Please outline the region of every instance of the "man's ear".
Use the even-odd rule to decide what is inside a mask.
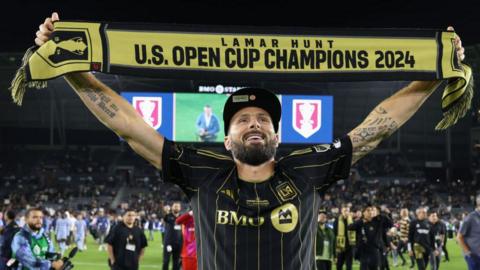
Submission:
[[[224,145],[227,151],[230,151],[231,149],[231,145],[232,143],[230,138],[228,135],[224,137]]]
[[[280,141],[279,136],[279,135],[277,132],[275,135],[275,145],[277,149],[279,145],[279,139]]]

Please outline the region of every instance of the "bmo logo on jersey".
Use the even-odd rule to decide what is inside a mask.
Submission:
[[[291,203],[287,203],[277,207],[270,212],[270,216],[271,224],[277,231],[284,233],[288,233],[293,231],[297,226],[299,218],[298,211],[295,205]],[[216,224],[225,225],[236,226],[257,227],[264,226],[266,217],[262,216],[250,216],[242,215],[235,211],[229,210],[216,210]]]
[[[301,143],[329,143],[332,141],[333,123],[333,96],[282,96],[282,118],[283,116],[281,138],[282,142]]]
[[[172,93],[136,92],[122,92],[121,95],[128,101],[129,101],[134,108],[147,124],[171,140],[173,139],[173,131],[174,125],[173,113],[173,102],[174,98]]]

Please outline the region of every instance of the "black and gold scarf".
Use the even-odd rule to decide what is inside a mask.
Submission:
[[[14,102],[20,105],[27,88],[46,88],[46,81],[71,72],[92,71],[114,74],[149,76],[164,78],[231,80],[253,79],[281,81],[342,81],[415,80],[448,80],[441,102],[444,117],[436,128],[444,129],[454,124],[465,115],[470,106],[473,93],[472,70],[457,59],[454,41],[455,33],[448,31],[400,29],[323,29],[264,27],[237,27],[108,23],[63,21],[54,23],[55,29],[50,40],[39,48],[33,46],[26,53],[21,67],[12,82],[11,91]]]

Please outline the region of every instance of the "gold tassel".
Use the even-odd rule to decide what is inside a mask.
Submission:
[[[450,107],[443,113],[443,119],[436,125],[435,130],[444,130],[455,124],[461,118],[465,116],[468,111],[471,107],[471,102],[473,97],[474,91],[474,82],[473,75],[471,72],[470,67],[464,66],[465,69],[470,69],[465,72],[471,74],[464,79],[467,80],[464,92]]]
[[[26,74],[26,70],[28,62],[30,58],[35,52],[38,47],[33,45],[32,47],[28,48],[25,54],[22,59],[22,62],[20,67],[17,71],[13,79],[9,88],[14,103],[20,106],[22,105],[23,98],[27,89],[27,88],[31,88],[42,89],[47,87],[47,81],[27,81]]]

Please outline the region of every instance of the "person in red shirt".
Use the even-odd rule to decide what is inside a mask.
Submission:
[[[176,220],[176,224],[182,225],[182,229],[183,243],[181,254],[182,262],[182,270],[197,270],[197,255],[196,248],[195,231],[194,224],[193,213],[194,212],[190,211],[180,216]]]

